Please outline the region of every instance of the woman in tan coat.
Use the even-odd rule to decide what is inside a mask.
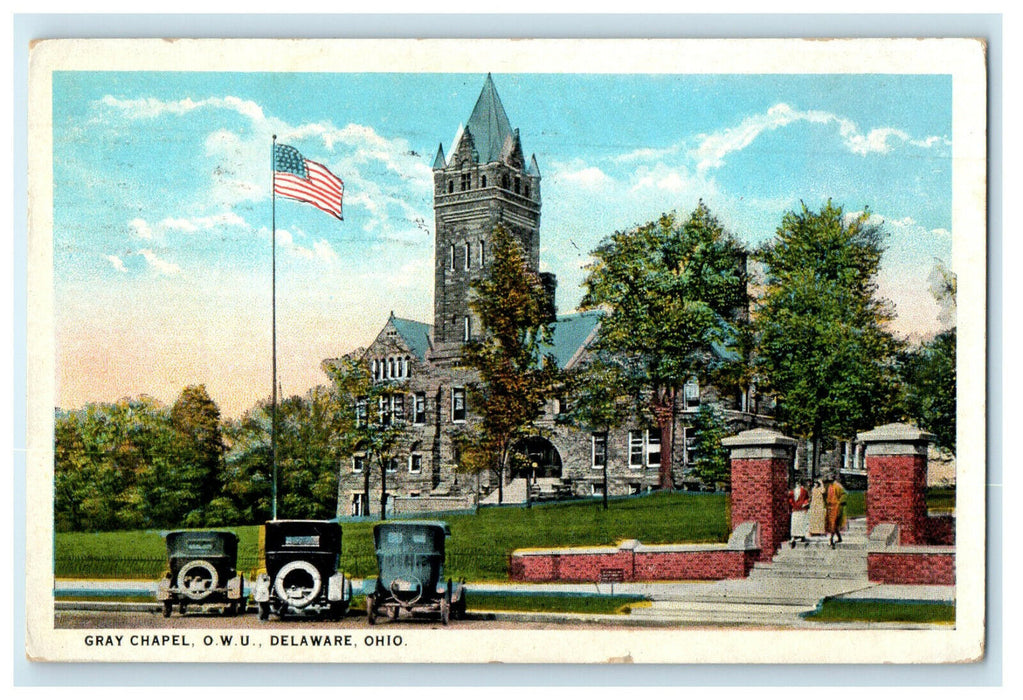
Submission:
[[[825,534],[826,530],[826,517],[825,494],[823,485],[819,479],[815,481],[811,490],[809,512],[809,532],[811,536]]]
[[[846,521],[845,514],[846,492],[840,483],[837,476],[825,480],[825,496],[827,524],[827,530],[830,535],[830,546],[835,549],[836,537],[838,544],[842,542],[841,530],[844,529]]]

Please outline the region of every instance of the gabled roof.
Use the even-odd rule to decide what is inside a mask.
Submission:
[[[542,352],[552,354],[558,367],[564,369],[570,365],[587,345],[594,339],[602,316],[602,312],[593,310],[560,316],[553,326],[553,340],[552,345],[543,347]]]
[[[433,327],[429,324],[392,316],[389,321],[408,347],[420,361],[425,361],[427,352],[430,347],[430,339]]]
[[[484,86],[466,126],[467,130],[472,134],[482,164],[499,161],[505,141],[512,132],[509,120],[494,86],[491,75],[488,73]]]

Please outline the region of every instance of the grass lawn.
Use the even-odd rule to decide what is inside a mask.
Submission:
[[[955,620],[955,604],[941,603],[888,602],[826,599],[819,611],[806,616],[807,620],[818,622],[895,622],[918,623],[944,623],[953,624]]]
[[[598,501],[537,505],[530,509],[510,506],[481,509],[477,514],[445,515],[453,533],[447,542],[446,575],[474,580],[507,580],[508,556],[514,548],[614,544],[623,539],[635,538],[647,543],[695,542],[725,542],[729,533],[727,495],[679,492],[612,501],[610,509],[605,512]],[[56,577],[156,579],[166,568],[165,542],[160,531],[126,531],[103,533],[56,533]],[[372,539],[373,522],[343,522],[342,569],[351,576],[359,578],[377,574]],[[258,526],[225,527],[240,536],[238,568],[247,573],[257,569]]]
[[[477,514],[443,515],[453,533],[447,544],[446,575],[471,581],[507,580],[508,558],[513,549],[581,545],[612,545],[624,539],[634,538],[648,544],[726,542],[729,531],[728,494],[677,492],[613,500],[608,511],[603,511],[599,500],[537,505],[530,509],[515,506],[483,508]],[[55,538],[56,576],[75,578],[122,578],[157,579],[166,568],[166,552],[162,533],[154,530],[99,533],[57,533]],[[358,578],[376,575],[376,562],[372,542],[372,522],[343,522],[342,568],[348,575]],[[258,525],[227,527],[240,538],[238,568],[248,574],[260,567],[257,554]],[[864,492],[849,492],[846,513],[850,518],[864,515]],[[954,489],[929,494],[928,505],[954,503]]]
[[[627,614],[634,605],[647,603],[642,596],[593,596],[548,594],[544,595],[522,595],[474,593],[469,589],[467,596],[467,610],[553,612],[600,614]]]

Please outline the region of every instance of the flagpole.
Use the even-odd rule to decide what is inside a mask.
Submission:
[[[277,358],[276,335],[276,224],[275,213],[276,191],[276,133],[272,137],[272,267],[272,415],[271,438],[272,476],[272,519],[277,520],[277,496],[278,478],[277,455]]]

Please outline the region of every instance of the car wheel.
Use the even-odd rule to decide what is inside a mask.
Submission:
[[[375,625],[376,621],[376,605],[375,596],[371,595],[367,595],[366,600],[367,622],[370,625]]]
[[[163,617],[168,618],[171,616],[173,609],[173,603],[170,601],[165,601],[163,604]]]
[[[176,585],[183,595],[194,601],[201,601],[208,597],[217,587],[219,583],[219,576],[215,567],[208,561],[199,559],[191,561],[184,565],[180,570],[176,579]]]
[[[260,602],[258,605],[258,619],[262,621],[268,620],[270,613],[270,606],[268,603]]]
[[[274,590],[279,598],[287,604],[299,609],[306,607],[316,600],[322,589],[323,581],[319,571],[311,563],[301,560],[295,560],[282,567],[278,573],[274,582]]]
[[[186,613],[187,608],[187,604],[183,602],[179,604],[179,613],[183,615]]]

